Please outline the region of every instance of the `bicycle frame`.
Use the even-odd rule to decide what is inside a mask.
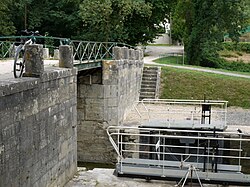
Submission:
[[[15,52],[14,62],[14,66],[13,71],[15,79],[16,78],[22,77],[24,71],[25,65],[25,60],[24,56],[25,52],[25,47],[28,45],[30,45],[36,42],[33,41],[35,41],[34,38],[31,38],[24,43],[25,44],[20,44],[17,48]],[[20,54],[24,55],[22,56],[22,60],[20,62],[19,57],[22,55]]]

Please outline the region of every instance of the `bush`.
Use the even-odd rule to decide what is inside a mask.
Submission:
[[[232,62],[227,62],[224,64],[223,65],[223,69],[226,69],[232,71],[246,72],[250,72],[250,64],[244,63],[240,61],[236,61]]]
[[[201,66],[206,67],[217,68],[221,68],[224,63],[225,60],[221,58],[211,57],[210,58],[204,59],[202,60],[201,65]]]
[[[229,58],[234,57],[242,56],[242,53],[237,51],[221,50],[223,51],[219,51],[219,54],[220,56]]]
[[[208,58],[203,60],[201,66],[207,67],[218,68],[232,71],[245,72],[250,72],[250,65],[249,63],[245,63],[241,61],[236,61],[230,62],[225,60],[221,58]]]
[[[225,50],[234,51],[238,51],[243,52],[250,53],[250,42],[241,42],[237,43],[229,42],[225,42],[221,45],[223,45],[223,49]]]

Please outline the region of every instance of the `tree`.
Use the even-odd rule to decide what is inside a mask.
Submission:
[[[163,30],[161,24],[166,20],[170,20],[170,14],[173,6],[175,2],[175,0],[145,0],[145,2],[141,1],[134,1],[134,8],[133,12],[126,20],[125,25],[126,33],[128,33],[128,36],[126,42],[133,45],[140,43],[144,44],[148,42],[152,42],[155,37],[159,35],[159,33]]]
[[[11,17],[13,21],[17,31],[20,31],[25,29],[32,30],[39,30],[42,35],[47,32],[54,36],[69,37],[76,36],[80,29],[81,25],[81,20],[79,17],[79,6],[80,0],[59,0],[61,1],[53,0],[18,0],[13,2],[11,10]]]
[[[187,61],[189,64],[211,66],[215,66],[213,59],[219,56],[217,52],[220,46],[220,43],[223,42],[223,37],[225,33],[229,33],[229,35],[233,40],[237,41],[240,35],[240,31],[244,28],[246,22],[246,18],[244,12],[245,4],[245,0],[232,1],[234,0],[213,0],[209,1],[205,0],[184,0],[186,1],[179,0],[177,6],[174,17],[174,26],[173,28],[177,38],[183,37],[185,45],[185,50],[187,54]],[[180,24],[175,25],[175,23],[183,23],[183,28],[181,29]]]
[[[7,0],[1,0],[0,13],[0,18],[1,16],[0,23],[0,35],[9,35],[15,33],[15,28],[13,24],[13,23],[10,18],[11,16],[10,10],[9,7],[11,5],[11,1]]]
[[[84,39],[90,40],[107,41],[118,41],[127,43],[133,45],[140,43],[145,43],[154,39],[158,35],[161,28],[160,23],[169,15],[170,9],[169,3],[175,0],[83,0],[80,6],[80,13],[83,23],[84,23],[82,35]]]
[[[169,17],[171,9],[171,3],[175,3],[175,0],[58,0],[17,0],[12,2],[12,4],[8,18],[14,25],[17,31],[26,29],[31,30],[39,30],[41,34],[48,33],[53,36],[68,37],[75,39],[99,41],[114,41],[128,43],[134,45],[141,43],[145,43],[153,40],[162,30],[161,24],[165,19]]]

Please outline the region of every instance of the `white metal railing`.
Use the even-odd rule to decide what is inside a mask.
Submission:
[[[147,128],[119,126],[111,126],[107,128],[107,133],[112,144],[118,156],[118,164],[120,164],[122,172],[123,164],[134,164],[157,165],[163,169],[170,166],[175,167],[182,167],[191,163],[198,169],[208,172],[212,170],[216,167],[219,170],[235,172],[241,172],[242,167],[240,162],[243,160],[250,160],[249,153],[247,153],[246,147],[242,147],[242,143],[250,143],[250,137],[236,131],[234,132],[210,131],[185,130],[171,129]],[[212,163],[214,168],[211,168]]]
[[[191,100],[169,99],[144,99],[141,101],[139,101],[134,104],[134,110],[137,116],[137,120],[145,124],[146,121],[150,121],[155,120],[163,122],[166,124],[166,127],[178,127],[178,124],[182,123],[182,125],[189,124],[188,128],[197,127],[207,123],[207,127],[214,128],[212,127],[217,127],[220,129],[226,129],[227,111],[227,101],[209,100],[203,101],[205,100]],[[210,119],[206,118],[203,119],[207,120],[202,122],[202,118],[203,114],[207,115],[208,111],[202,111],[202,107],[205,105],[211,107],[210,115]],[[151,125],[148,123],[151,127],[155,125]]]

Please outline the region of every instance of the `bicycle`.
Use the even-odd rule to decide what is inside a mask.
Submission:
[[[39,35],[39,33],[38,31],[32,32],[34,31],[27,32],[29,31],[25,30],[20,32],[24,33],[26,36],[30,36],[32,37],[25,38],[21,38],[21,42],[16,49],[14,57],[14,65],[13,69],[14,77],[17,78],[22,77],[23,73],[24,73],[25,61],[25,47],[28,45],[35,44],[36,42],[36,38],[34,37]]]

